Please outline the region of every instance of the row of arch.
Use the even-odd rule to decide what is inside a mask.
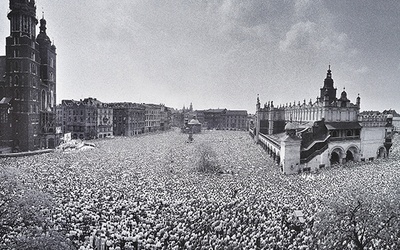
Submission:
[[[360,150],[357,146],[354,145],[350,146],[345,150],[342,147],[338,146],[332,149],[329,159],[330,161],[330,165],[341,164],[343,164],[349,162],[356,162],[361,160],[360,151]],[[275,149],[275,148],[260,141],[260,144],[262,147],[277,164],[280,164],[280,154],[279,150]],[[376,158],[386,158],[387,154],[385,148],[382,146],[377,149],[376,156]]]
[[[280,151],[271,145],[268,144],[263,142],[264,141],[260,140],[259,143],[262,147],[269,155],[279,166],[280,163]]]
[[[358,147],[354,145],[351,146],[349,146],[345,151],[341,146],[334,147],[331,151],[329,159],[331,165],[340,164],[353,161],[360,161],[361,159],[360,151]],[[376,158],[386,158],[387,154],[385,148],[382,146],[377,149],[376,156]]]

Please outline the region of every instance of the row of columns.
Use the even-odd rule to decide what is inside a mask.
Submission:
[[[269,155],[275,162],[279,165],[280,163],[280,156],[271,148],[267,145],[265,144],[261,141],[259,141],[259,143],[262,147]]]

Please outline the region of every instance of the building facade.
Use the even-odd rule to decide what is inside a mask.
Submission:
[[[295,102],[283,105],[275,106],[272,101],[268,102],[262,107],[258,97],[256,107],[256,120],[254,126],[250,131],[251,134],[279,164],[283,173],[290,174],[305,171],[315,171],[321,168],[335,164],[340,164],[350,161],[365,161],[388,156],[393,132],[393,116],[373,113],[360,114],[360,96],[356,98],[355,103],[350,102],[344,89],[339,98],[337,98],[330,66],[323,86],[320,90],[320,95],[315,102]]]
[[[208,129],[214,129],[221,130],[225,128],[226,124],[226,115],[227,109],[209,109],[203,111],[204,116],[204,120],[203,125]]]
[[[169,122],[165,113],[166,109],[165,105],[161,104],[144,104],[145,108],[145,132],[152,132],[164,130],[168,129],[170,126]]]
[[[131,103],[111,103],[110,105],[113,109],[113,113],[114,117],[113,122],[114,131],[114,135],[119,136],[132,136],[141,134],[145,133],[145,106],[141,104]]]
[[[225,125],[225,129],[230,130],[248,130],[248,115],[247,111],[243,110],[227,110],[226,112]]]
[[[55,128],[56,110],[56,48],[47,35],[46,21],[43,16],[40,22],[39,33],[36,37],[36,27],[38,23],[36,16],[36,5],[34,0],[10,0],[9,5],[10,10],[7,16],[10,21],[10,34],[6,39],[6,55],[0,58],[0,73],[2,77],[0,81],[0,151],[29,151],[44,148],[55,148],[57,141]]]
[[[63,117],[62,118],[58,117],[57,122],[62,124],[62,133],[71,133],[72,139],[86,139],[104,138],[113,135],[113,109],[106,104],[101,102],[94,98],[87,98],[79,101],[71,100],[63,100],[60,109],[62,110],[56,114]]]

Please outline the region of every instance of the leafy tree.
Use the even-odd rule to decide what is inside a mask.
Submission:
[[[368,249],[400,249],[400,206],[398,201],[400,197],[398,193],[387,195],[373,195],[351,196],[341,198],[331,203],[329,208],[318,216],[319,220],[315,225],[314,229],[315,235],[315,248],[320,249],[355,249],[359,250]]]
[[[73,249],[72,245],[66,239],[62,233],[53,229],[53,224],[51,220],[51,209],[53,206],[52,198],[47,194],[37,190],[32,189],[22,184],[20,174],[16,168],[10,168],[0,167],[0,249],[22,249]]]
[[[211,146],[205,143],[204,143],[197,145],[196,150],[197,156],[196,167],[198,171],[203,172],[212,173],[221,172],[222,170],[218,162],[217,155],[215,151]]]

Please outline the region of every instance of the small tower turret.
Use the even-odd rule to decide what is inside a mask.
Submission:
[[[259,96],[257,93],[257,101],[256,106],[256,110],[257,112],[260,108],[260,103]]]

